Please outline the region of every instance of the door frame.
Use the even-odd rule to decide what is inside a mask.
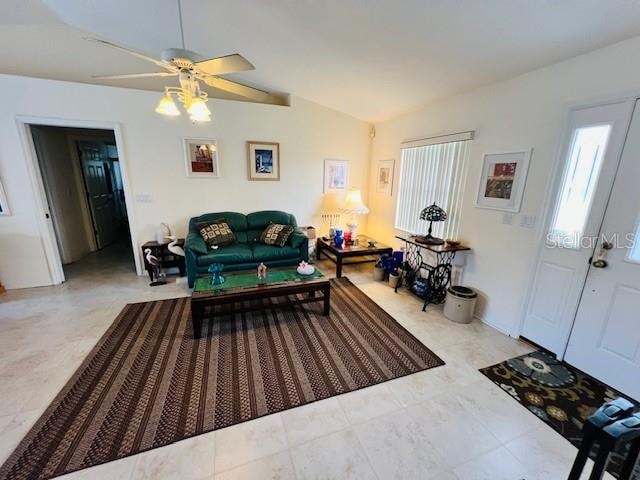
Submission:
[[[593,107],[602,106],[614,103],[627,103],[625,142],[635,106],[636,100],[640,99],[640,91],[630,94],[618,96],[609,96],[595,100],[569,103],[565,105],[566,110],[562,135],[551,171],[552,175],[552,181],[548,183],[544,198],[541,220],[535,233],[536,253],[530,263],[528,269],[529,282],[523,296],[523,300],[520,312],[520,318],[514,333],[516,338],[520,337],[523,330],[528,307],[532,297],[536,270],[546,244],[546,234],[549,230],[557,202],[563,174],[567,159],[565,154],[572,139],[569,134],[571,130],[571,112],[578,110]],[[557,353],[556,357],[560,360],[564,360],[580,300],[579,298],[576,307],[572,313],[572,319],[570,325],[562,339],[562,351]],[[619,165],[624,148],[624,143],[617,160],[616,172]],[[588,270],[582,281],[581,291],[585,286]],[[599,220],[599,234],[604,218],[604,214]]]
[[[142,260],[138,254],[137,230],[134,209],[134,202],[129,175],[129,166],[125,151],[121,125],[119,122],[95,121],[34,116],[17,115],[15,119],[18,131],[22,144],[36,207],[35,215],[52,283],[56,285],[65,281],[65,277],[60,254],[57,246],[55,234],[50,216],[42,174],[38,161],[34,141],[30,131],[29,125],[110,130],[114,133],[119,158],[129,225],[129,230],[137,276],[143,274]]]

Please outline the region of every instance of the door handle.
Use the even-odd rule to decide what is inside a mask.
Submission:
[[[590,264],[595,268],[605,268],[608,266],[607,257],[608,251],[613,248],[613,243],[609,242],[603,240],[597,253],[595,259]]]

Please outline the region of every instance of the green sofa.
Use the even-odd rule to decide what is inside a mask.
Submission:
[[[266,226],[272,223],[284,224],[298,226],[295,217],[288,213],[280,211],[260,211],[246,215],[234,212],[221,212],[204,214],[190,219],[189,224],[189,229],[184,246],[186,267],[189,287],[193,287],[196,277],[208,274],[208,267],[213,263],[223,263],[226,271],[232,271],[256,268],[261,262],[270,267],[296,265],[303,260],[308,261],[308,238],[303,233],[296,231],[291,235],[286,245],[282,247],[266,245],[258,241],[260,235]],[[213,220],[224,219],[237,237],[237,243],[220,247],[216,249],[210,249],[200,235],[197,224]]]

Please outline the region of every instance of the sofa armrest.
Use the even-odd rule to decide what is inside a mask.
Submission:
[[[207,244],[199,233],[193,232],[189,232],[185,241],[184,247],[185,251],[190,250],[197,254],[206,255],[208,252]]]
[[[185,241],[184,247],[185,253],[185,264],[187,272],[188,286],[192,288],[198,275],[197,262],[198,256],[205,254],[208,252],[206,243],[197,232],[189,232]]]
[[[292,247],[298,249],[300,253],[300,258],[305,261],[309,261],[309,241],[307,236],[299,231],[295,231],[290,235],[289,241]]]

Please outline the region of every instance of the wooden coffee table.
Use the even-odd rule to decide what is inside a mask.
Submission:
[[[323,302],[323,315],[330,315],[330,281],[318,269],[313,276],[303,276],[298,274],[294,267],[280,269],[269,269],[264,283],[259,282],[255,270],[225,274],[225,283],[221,285],[210,285],[209,277],[197,278],[191,298],[191,310],[194,338],[200,338],[203,320],[212,320],[216,306],[233,303],[240,304],[247,301],[302,294],[307,294],[305,298],[300,298],[277,305],[296,305],[317,302]],[[260,305],[252,308],[247,305],[241,305],[239,310],[234,307],[235,312],[261,309]],[[321,295],[315,294],[321,291]]]
[[[391,255],[393,251],[392,247],[379,243],[372,247],[368,246],[369,237],[363,236],[358,236],[358,243],[353,245],[346,246],[339,248],[329,240],[324,240],[321,238],[317,240],[317,257],[319,261],[323,253],[327,258],[336,263],[336,277],[341,277],[343,265],[369,263],[376,262],[380,255],[387,254]]]

